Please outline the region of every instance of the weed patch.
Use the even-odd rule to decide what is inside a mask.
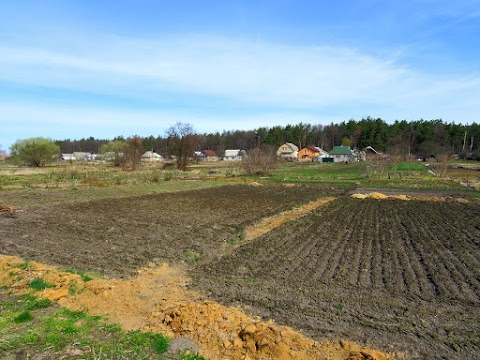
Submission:
[[[188,351],[182,351],[184,352],[180,352],[179,357],[180,355],[180,360],[206,360],[204,357],[197,354],[192,353]]]
[[[53,285],[46,282],[43,279],[39,278],[35,278],[30,282],[29,286],[35,291],[40,291],[44,290],[48,288],[52,288],[53,286]]]
[[[28,311],[24,311],[18,315],[14,318],[14,323],[18,324],[21,323],[33,320],[33,315]]]
[[[97,316],[91,316],[83,312],[64,309],[59,310],[47,300],[37,298],[29,294],[22,295],[17,297],[7,296],[4,290],[0,290],[3,294],[0,299],[0,358],[13,358],[16,354],[27,350],[31,354],[43,354],[48,358],[63,358],[75,356],[90,360],[102,358],[123,359],[161,359],[163,354],[168,350],[169,339],[161,334],[137,331],[129,332],[123,332],[118,325],[106,323],[103,319]],[[198,357],[184,357],[189,360],[202,359]]]
[[[81,277],[83,282],[87,282],[93,280],[93,278],[84,271],[75,269],[65,269],[67,270],[63,270],[68,273],[80,275]]]

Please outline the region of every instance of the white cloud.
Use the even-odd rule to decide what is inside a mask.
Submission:
[[[0,46],[0,53],[7,54],[0,59],[0,77],[15,82],[97,92],[139,94],[160,91],[177,91],[224,97],[238,101],[257,104],[270,104],[294,107],[318,107],[359,100],[376,102],[379,94],[397,93],[388,87],[394,83],[401,86],[414,74],[390,60],[376,58],[351,49],[317,46],[290,46],[259,41],[253,42],[218,37],[196,36],[166,38],[154,41],[114,37],[98,37],[83,48],[65,51],[38,48],[25,48],[6,45]]]
[[[0,143],[30,136],[26,132],[57,138],[75,138],[88,136],[107,137],[123,134],[157,135],[178,120],[191,123],[200,131],[253,128],[299,122],[324,123],[371,115],[390,120],[398,119],[439,118],[449,121],[479,121],[480,75],[474,74],[451,76],[423,73],[402,63],[402,58],[373,56],[354,49],[320,46],[296,46],[267,42],[207,36],[180,36],[149,40],[95,34],[90,38],[71,43],[40,46],[0,43],[0,79],[15,84],[30,85],[108,95],[151,101],[168,93],[174,108],[181,108],[183,103],[190,111],[169,111],[157,109],[132,110],[126,104],[121,109],[106,105],[93,105],[84,100],[73,108],[23,99],[0,103],[0,123],[9,125],[3,128]],[[195,103],[189,103],[197,95],[202,96],[201,101],[224,98],[225,115],[218,115],[224,108],[216,109],[215,114],[209,115],[204,108],[201,114],[195,113]],[[242,108],[246,116],[232,114],[232,108]]]

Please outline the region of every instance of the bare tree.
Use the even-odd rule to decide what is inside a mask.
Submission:
[[[276,167],[277,163],[277,158],[275,149],[272,147],[265,147],[263,148],[256,148],[248,152],[247,156],[244,157],[242,161],[242,167],[246,174],[251,175],[259,175],[263,176],[270,175]]]
[[[129,169],[135,170],[139,168],[141,160],[141,157],[144,151],[143,143],[140,137],[137,135],[128,139],[127,139],[125,147],[124,154],[122,158],[122,167],[124,170]]]
[[[177,168],[182,171],[186,171],[188,163],[192,158],[197,145],[197,138],[194,130],[191,124],[178,122],[166,131],[169,138],[172,148],[172,152],[176,159]]]

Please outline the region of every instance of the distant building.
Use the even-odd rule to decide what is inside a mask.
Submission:
[[[155,152],[151,151],[146,151],[141,157],[141,161],[146,162],[160,162],[164,160],[162,156]]]
[[[0,153],[0,162],[6,162],[10,157],[11,159],[11,155],[10,154]]]
[[[332,161],[336,163],[341,162],[351,162],[356,161],[356,156],[351,148],[348,146],[340,145],[342,146],[335,146],[329,153],[329,157],[334,159]]]
[[[72,153],[62,153],[60,157],[60,160],[67,161],[88,161],[89,159],[92,155],[91,153],[83,152],[76,152]]]
[[[322,161],[319,159],[321,159],[328,156],[328,153],[319,147],[313,146],[305,146],[305,147],[301,149],[298,153],[297,158],[298,161],[303,162]]]
[[[276,153],[277,157],[284,159],[292,160],[296,160],[298,155],[298,147],[292,143],[287,142],[279,147]]]
[[[225,150],[223,158],[223,160],[228,161],[241,161],[246,154],[246,151],[244,150],[237,149],[235,150]]]
[[[216,161],[220,160],[220,159],[215,151],[211,150],[203,150],[201,151],[203,159],[203,160],[208,161]]]

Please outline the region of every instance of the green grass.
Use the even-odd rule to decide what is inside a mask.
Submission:
[[[15,316],[13,320],[15,324],[19,324],[25,322],[33,320],[33,315],[28,311],[23,311],[23,312],[16,316]]]
[[[288,163],[284,164],[281,164],[269,178],[275,182],[292,182],[296,183],[315,182],[341,182],[364,179],[366,175],[367,169],[365,163],[342,164],[330,163]]]
[[[396,171],[414,171],[427,172],[428,170],[429,169],[422,164],[417,162],[401,162],[396,165]]]
[[[43,354],[49,358],[63,358],[69,351],[76,350],[79,354],[78,358],[91,360],[100,358],[125,359],[161,359],[163,354],[168,350],[169,339],[161,334],[137,331],[123,332],[118,325],[108,323],[98,316],[92,316],[80,311],[72,311],[54,306],[47,300],[37,298],[30,294],[17,297],[2,295],[6,292],[0,289],[0,354],[0,358],[10,358],[20,351],[27,351],[31,354]],[[192,353],[192,357],[183,357],[179,354],[178,359],[198,360],[204,359]]]
[[[65,269],[64,271],[68,273],[80,275],[83,281],[86,282],[93,280],[94,278],[89,275],[86,271],[74,269]]]
[[[184,351],[180,353],[180,360],[205,360],[205,358],[204,357],[197,354],[191,353],[187,351]]]
[[[53,285],[46,282],[43,279],[39,278],[35,278],[31,280],[29,286],[35,291],[39,291],[44,290],[48,288],[52,288],[53,286]]]
[[[22,270],[27,270],[30,266],[30,265],[29,261],[24,261],[24,262],[16,266],[18,268]]]

